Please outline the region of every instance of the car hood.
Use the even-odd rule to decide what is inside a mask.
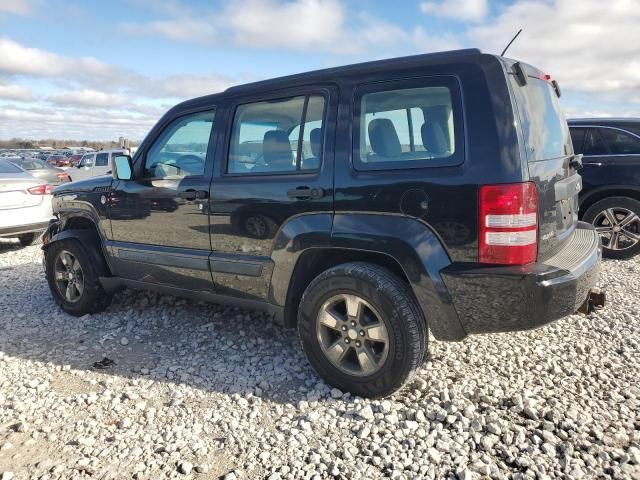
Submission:
[[[85,192],[94,191],[100,188],[110,187],[111,183],[113,179],[111,175],[107,175],[103,176],[93,177],[87,179],[64,183],[55,187],[53,191],[54,195],[59,195],[77,192]]]

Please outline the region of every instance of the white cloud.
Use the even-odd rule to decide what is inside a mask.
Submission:
[[[124,109],[113,111],[101,111],[99,115],[90,110],[83,109],[63,108],[22,107],[4,104],[0,106],[0,138],[12,138],[16,137],[36,139],[47,138],[102,140],[117,138],[121,135],[134,139],[139,139],[143,137],[158,119],[157,115],[136,114]]]
[[[291,49],[324,48],[337,48],[336,42],[342,39],[344,29],[345,13],[339,0],[296,0],[289,3],[275,0],[246,0],[241,2],[232,2],[224,15],[232,28],[236,44],[244,46],[283,47]]]
[[[52,103],[63,106],[71,106],[83,108],[110,108],[124,106],[132,102],[124,95],[108,93],[89,89],[82,89],[84,90],[67,91],[49,96],[47,100]]]
[[[32,10],[31,6],[31,2],[27,0],[0,0],[0,12],[4,12],[12,14],[21,15],[28,15]]]
[[[119,77],[121,73],[119,69],[104,63],[92,57],[86,57],[74,58],[60,55],[36,48],[26,47],[6,37],[0,39],[0,74],[11,75],[24,75],[42,77],[68,77],[71,71],[75,77],[91,78],[95,80],[111,80]]]
[[[29,101],[33,99],[33,95],[31,89],[20,85],[15,85],[12,84],[8,85],[0,85],[0,98],[22,101]]]
[[[438,2],[432,1],[427,1],[420,3],[420,9],[423,13],[459,21],[481,21],[487,16],[489,9],[488,0],[443,0]]]
[[[127,23],[120,26],[128,34],[157,36],[170,40],[212,45],[263,49],[267,48],[318,53],[329,53],[342,56],[361,56],[366,55],[368,59],[394,55],[429,51],[456,43],[448,36],[430,36],[420,27],[407,31],[398,25],[362,12],[347,10],[341,0],[232,0],[220,11],[205,10],[195,11],[189,4],[182,7],[174,0],[169,6],[161,5],[152,8],[168,18],[137,24]]]
[[[213,75],[172,75],[159,79],[151,81],[145,88],[148,95],[163,98],[187,98],[201,96],[220,92],[233,85],[237,82],[227,76],[211,74]]]
[[[488,52],[499,53],[519,28],[524,28],[523,32],[509,50],[507,56],[520,59],[532,64],[550,74],[560,82],[561,86],[574,90],[599,93],[618,91],[622,99],[627,92],[640,90],[640,9],[637,0],[611,0],[604,5],[601,0],[547,0],[543,2],[531,0],[517,0],[497,17],[483,25],[470,29],[468,36]]]
[[[196,43],[208,44],[217,42],[218,38],[217,29],[214,20],[201,19],[182,16],[174,19],[160,20],[154,21],[144,24],[136,24],[130,23],[122,25],[123,31],[129,34],[144,34],[153,36],[157,35],[171,40]]]

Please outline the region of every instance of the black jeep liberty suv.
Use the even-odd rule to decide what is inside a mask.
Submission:
[[[378,61],[290,76],[231,88],[224,92],[187,101],[171,109],[148,134],[134,157],[116,156],[111,175],[61,185],[54,190],[54,211],[57,217],[43,237],[47,280],[55,302],[71,315],[95,313],[107,308],[114,291],[126,287],[148,289],[167,294],[267,310],[285,327],[297,326],[308,360],[328,383],[364,397],[389,395],[410,380],[425,358],[429,330],[438,340],[459,341],[471,334],[531,329],[605,301],[592,290],[598,281],[601,253],[599,237],[592,226],[577,221],[577,198],[581,187],[580,156],[574,154],[567,124],[560,109],[558,83],[531,66],[471,49]]]

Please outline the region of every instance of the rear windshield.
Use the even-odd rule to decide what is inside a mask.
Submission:
[[[514,87],[524,139],[528,154],[529,161],[545,160],[563,156],[570,152],[570,136],[568,127],[557,96],[551,84],[547,81],[529,76],[526,86],[521,86],[514,80]]]
[[[23,170],[13,164],[9,162],[4,160],[0,160],[0,174],[5,173],[9,174],[14,173],[21,173]]]

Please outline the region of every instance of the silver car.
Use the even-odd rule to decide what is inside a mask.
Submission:
[[[45,182],[52,185],[57,185],[64,182],[68,182],[72,181],[71,177],[64,169],[48,164],[46,161],[31,157],[9,159],[8,160],[26,171],[33,176],[40,179]]]
[[[14,164],[4,159],[0,159],[0,237],[17,237],[22,245],[28,245],[39,239],[40,233],[45,230],[53,216],[52,211],[52,185],[34,177]]]

